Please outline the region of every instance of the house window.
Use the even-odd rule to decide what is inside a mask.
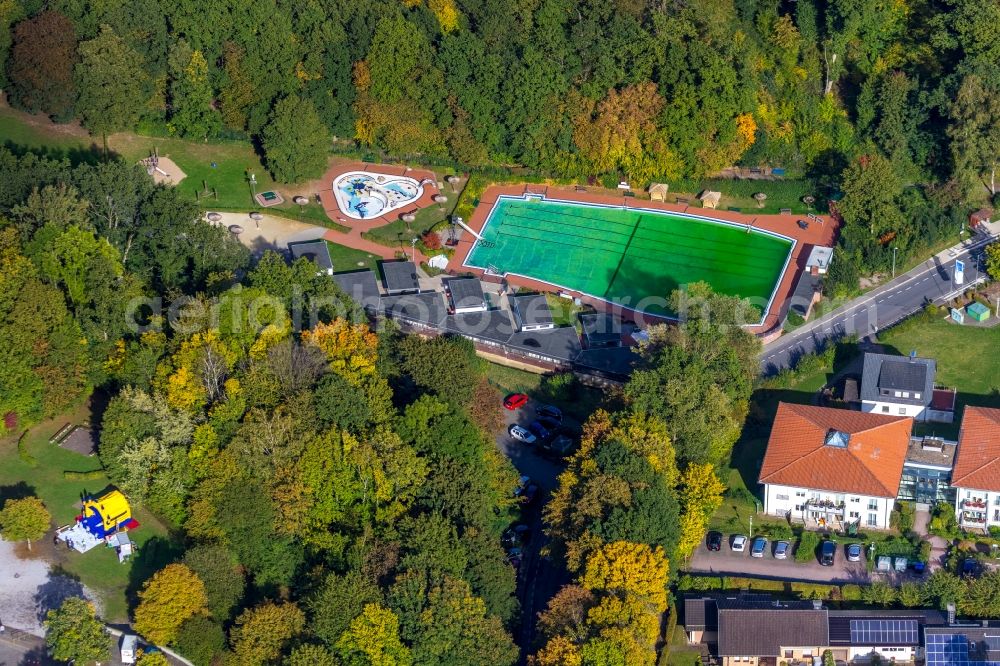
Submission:
[[[812,651],[810,650],[804,650],[802,654],[803,658],[811,658],[812,656]]]
[[[853,519],[861,518],[860,517],[860,513],[856,511],[851,511],[849,517]]]
[[[914,393],[914,399],[918,399],[918,401],[921,397],[921,395],[918,391],[917,393]]]
[[[868,503],[868,508],[870,511],[874,511],[878,510],[878,500],[876,499],[870,499]]]
[[[794,654],[792,650],[784,650],[784,656],[787,660],[787,658],[792,658]]]
[[[883,413],[889,413],[890,409],[889,406],[882,406],[882,408],[881,408]]]
[[[906,408],[902,407],[900,408],[899,409],[899,414],[902,415],[906,415]]]
[[[787,501],[789,498],[789,496],[784,494],[777,494],[776,496],[776,500],[783,501]]]
[[[795,512],[799,512],[803,510],[803,506],[799,504],[796,504],[794,508]]]
[[[902,393],[899,391],[895,391],[893,396],[897,398],[902,397]]]
[[[902,397],[908,399],[910,396],[909,392],[904,391],[902,394]]]
[[[859,497],[851,497],[851,502],[854,503],[860,503],[861,498]]]
[[[805,491],[796,491],[795,497],[805,497],[806,495]]]
[[[1000,522],[1000,509],[995,509],[994,514],[993,521],[996,522]]]
[[[878,515],[875,513],[869,513],[867,519],[867,526],[874,527],[878,525]]]

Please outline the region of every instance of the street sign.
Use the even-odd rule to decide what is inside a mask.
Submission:
[[[965,316],[962,310],[954,308],[951,308],[950,313],[952,319],[956,322],[960,324],[964,324],[964,318]]]
[[[962,285],[964,282],[964,270],[965,266],[964,262],[960,260],[956,260],[955,265],[955,269],[954,280],[956,285]]]

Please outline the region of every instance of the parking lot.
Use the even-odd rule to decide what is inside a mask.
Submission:
[[[736,576],[756,576],[788,580],[828,583],[852,583],[863,584],[871,581],[864,560],[860,562],[848,562],[844,552],[844,545],[839,543],[833,566],[822,566],[815,556],[807,563],[796,562],[791,552],[785,560],[775,559],[773,555],[773,543],[769,540],[762,558],[751,558],[749,540],[744,552],[732,552],[730,545],[732,536],[727,534],[721,549],[716,552],[709,551],[704,540],[692,556],[686,570],[693,573],[705,573]]]

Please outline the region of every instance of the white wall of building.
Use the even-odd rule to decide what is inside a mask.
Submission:
[[[890,516],[896,498],[877,497],[804,488],[765,484],[765,496],[764,512],[770,515],[781,516],[791,515],[792,520],[800,521],[805,520],[808,524],[815,525],[817,518],[826,516],[807,507],[808,500],[831,502],[835,505],[843,502],[845,507],[843,517],[845,523],[854,522],[860,518],[860,526],[878,529],[888,529]]]
[[[927,421],[927,409],[922,405],[915,405],[876,401],[862,401],[862,411],[864,412],[881,414],[891,416],[899,416],[912,417],[918,421]]]
[[[916,655],[916,648],[908,646],[903,647],[853,647],[849,649],[849,659],[852,661],[869,661],[872,655],[876,653],[882,657],[883,662],[893,661],[902,662],[911,662],[915,661]]]
[[[973,528],[987,528],[993,526],[1000,526],[1000,492],[994,492],[958,487],[956,494],[956,516],[962,526]],[[971,514],[985,516],[986,524],[968,520],[962,516]]]

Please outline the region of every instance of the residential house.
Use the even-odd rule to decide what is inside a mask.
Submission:
[[[1000,409],[966,406],[963,416],[954,467],[951,477],[951,485],[956,489],[955,506],[959,523],[966,528],[987,529],[992,526],[1000,526]]]
[[[758,480],[764,486],[764,512],[823,527],[842,527],[850,523],[860,524],[868,528],[887,529],[899,487],[913,422],[912,418],[786,403],[779,403]]]
[[[935,386],[936,362],[932,359],[920,358],[913,355],[908,357],[870,353],[865,353],[860,394],[862,411],[898,416],[908,416],[920,421],[952,422],[954,415],[954,392],[941,390],[939,396],[935,396]]]
[[[930,625],[945,625],[946,616],[938,610],[870,610],[829,610],[830,649],[836,660],[851,663],[871,662],[873,655],[878,655],[883,662],[912,663],[923,658],[924,627]]]
[[[811,664],[814,657],[818,657],[829,643],[828,611],[819,602],[781,601],[766,601],[755,599],[717,599],[717,655],[724,666],[744,666],[773,665],[778,659],[793,664],[797,662]]]

